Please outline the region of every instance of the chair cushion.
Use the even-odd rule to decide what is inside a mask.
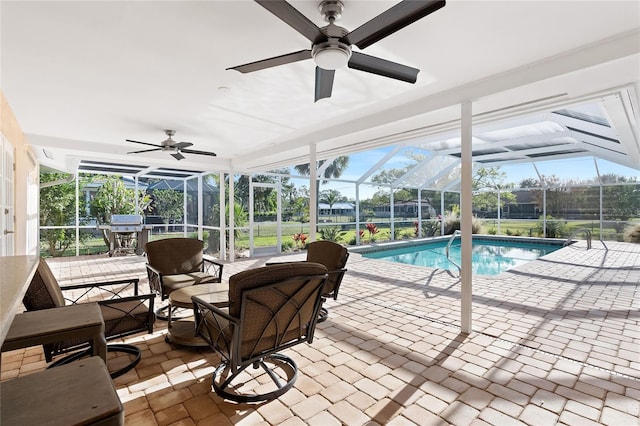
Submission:
[[[130,300],[132,301],[117,302],[113,301],[108,304],[101,304],[100,306],[105,325],[105,335],[109,338],[138,331],[147,331],[149,319],[149,307],[144,303],[138,300]]]
[[[28,289],[23,299],[23,303],[28,311],[65,306],[65,301],[62,292],[56,279],[44,258],[40,258],[36,271]]]
[[[180,274],[201,271],[203,267],[203,241],[197,239],[185,238],[169,238],[150,242],[145,245],[145,250],[147,254],[148,263],[163,274]]]
[[[169,294],[173,291],[181,288],[193,285],[211,283],[215,283],[219,281],[217,277],[208,274],[204,272],[193,272],[184,274],[164,275],[162,277],[162,282],[166,293]]]
[[[240,313],[240,306],[243,290],[281,281],[297,276],[320,275],[327,273],[327,268],[321,264],[309,262],[303,262],[301,263],[288,263],[276,264],[248,270],[232,275],[229,279],[229,314],[234,317],[239,317]]]

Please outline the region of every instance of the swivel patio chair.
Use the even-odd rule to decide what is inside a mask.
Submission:
[[[223,264],[203,257],[204,242],[200,240],[189,238],[169,238],[150,242],[145,245],[145,250],[147,254],[147,262],[146,267],[151,291],[160,296],[163,301],[168,298],[170,293],[178,289],[193,285],[215,283],[220,283],[222,278]],[[156,311],[157,319],[167,320],[168,316],[164,313],[169,306],[165,305]],[[173,315],[174,320],[180,318]]]
[[[277,352],[298,344],[312,343],[322,298],[322,291],[327,275],[325,266],[311,262],[303,264],[282,264],[267,266],[238,273],[229,278],[229,301],[214,306],[195,296],[192,297],[196,319],[196,330],[222,358],[212,377],[213,387],[216,393],[223,398],[238,402],[255,402],[275,399],[290,389],[297,379],[297,366],[291,358]],[[259,383],[259,389],[253,388]]]
[[[61,307],[68,304],[89,303],[99,303],[105,326],[105,338],[109,340],[141,332],[152,333],[155,320],[153,309],[155,294],[138,295],[138,278],[65,286],[62,290],[45,260],[41,258],[34,276],[23,299],[24,306],[29,311]],[[54,362],[48,368],[69,363],[82,357],[91,355],[92,350],[89,343],[82,339],[72,339],[52,344],[43,344],[46,362],[52,362],[54,356],[74,352]],[[107,352],[122,352],[127,354],[130,362],[110,373],[112,378],[116,378],[135,367],[141,358],[141,350],[132,344],[107,344]],[[63,292],[72,292],[71,297],[64,297]],[[103,299],[107,294],[107,300]]]
[[[307,257],[305,261],[317,263],[324,265],[328,271],[328,277],[323,292],[324,301],[329,298],[337,299],[338,293],[343,277],[347,270],[345,267],[349,256],[347,248],[337,243],[326,240],[313,241],[307,245]],[[325,321],[328,317],[328,311],[326,307],[321,306],[319,322]],[[278,263],[267,263],[267,265],[272,265]]]

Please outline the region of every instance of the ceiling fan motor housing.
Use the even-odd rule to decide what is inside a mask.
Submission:
[[[341,1],[337,0],[323,0],[319,5],[319,10],[325,21],[331,23],[340,19],[344,9],[344,5]]]

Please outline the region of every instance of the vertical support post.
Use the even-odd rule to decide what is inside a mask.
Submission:
[[[547,218],[547,205],[546,198],[547,190],[546,181],[543,185],[543,238],[546,238]]]
[[[282,177],[278,175],[277,180],[277,211],[276,242],[277,248],[276,246],[277,253],[282,253]]]
[[[461,331],[464,333],[470,333],[472,329],[472,227],[473,216],[472,211],[472,105],[470,101],[464,101],[461,105],[461,207],[461,216]]]
[[[600,181],[599,188],[599,238],[602,242],[603,238],[603,223],[604,219],[603,208],[603,186],[601,182]]]
[[[418,221],[417,232],[417,237],[422,237],[422,225],[421,227],[422,221],[422,211],[421,188],[418,188],[418,201],[417,206],[418,210],[417,223]]]
[[[497,200],[498,198],[497,215],[497,235],[499,235],[501,234],[500,230],[501,220],[501,191],[499,187],[498,189],[498,195]]]
[[[390,214],[389,218],[390,224],[390,237],[391,241],[394,241],[394,237],[395,213],[394,187],[390,185]]]
[[[76,170],[75,187],[75,243],[76,249],[75,248],[76,257],[80,255],[79,250],[80,234],[79,236],[80,231],[79,226],[80,220],[78,199],[79,195],[79,174]]]
[[[445,224],[445,210],[444,212],[445,204],[445,192],[443,189],[441,192],[441,211],[440,218],[441,216],[440,224],[441,224],[440,228],[441,236],[444,236]]]
[[[224,172],[219,173],[219,232],[220,248],[219,259],[226,259],[227,254],[226,251],[226,246],[227,242],[226,237],[226,202],[225,181]]]
[[[235,225],[234,210],[235,204],[234,200],[235,196],[235,186],[233,168],[229,172],[229,261],[234,263],[235,259]]]
[[[603,208],[603,183],[599,169],[597,159],[594,157],[593,159],[595,168],[597,173],[599,186],[599,232],[600,240],[603,241],[603,223],[604,219]]]
[[[254,254],[254,213],[255,215],[254,206],[254,192],[253,175],[248,175],[249,181],[249,249],[250,253],[249,255],[251,258]]]
[[[204,222],[203,217],[203,182],[202,175],[198,175],[197,180],[197,194],[198,198],[197,207],[197,224],[198,228],[197,229],[198,239],[203,240],[203,226]]]
[[[309,224],[310,229],[309,232],[309,241],[312,242],[316,240],[317,224],[317,212],[318,203],[317,205],[318,193],[317,166],[316,149],[316,145],[311,143],[309,157],[310,185],[309,216],[310,223]]]
[[[140,215],[139,196],[139,178],[136,174],[136,176],[134,176],[134,191],[135,207],[135,211],[134,209],[135,214]]]
[[[355,229],[355,235],[356,245],[357,247],[360,243],[360,237],[359,233],[360,227],[360,198],[359,193],[360,183],[356,183],[355,192],[356,205],[355,214],[356,214],[355,221],[356,226]]]
[[[188,213],[188,207],[187,202],[188,198],[187,189],[187,179],[183,180],[183,225],[183,235],[186,239],[187,235],[187,231]]]

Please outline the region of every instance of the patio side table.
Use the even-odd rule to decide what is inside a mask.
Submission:
[[[176,321],[171,321],[171,312],[173,307],[189,309],[193,309],[192,296],[197,296],[210,303],[217,306],[228,301],[228,282],[221,283],[201,284],[187,287],[171,292],[168,299],[169,303],[169,310],[166,341],[186,346],[208,346],[208,343],[202,338],[196,335],[195,323],[192,317],[187,318]]]

